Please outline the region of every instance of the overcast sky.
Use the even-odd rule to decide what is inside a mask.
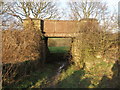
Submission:
[[[116,9],[118,12],[118,3],[120,0],[105,0],[107,3],[110,9],[112,10]]]
[[[103,2],[106,2],[108,6],[109,12],[110,12],[112,13],[115,12],[115,11],[118,12],[118,3],[120,0],[102,0]],[[80,2],[80,0],[57,0],[58,3],[58,5],[60,9],[59,10],[63,10],[64,12],[63,14],[65,13],[67,15],[68,12],[69,12],[70,9],[69,9],[69,7],[67,6],[66,2],[69,2],[70,1]],[[66,16],[65,17],[62,17],[62,19],[66,18]],[[99,0],[97,0],[99,2]],[[93,0],[94,1],[94,0]],[[63,15],[64,16],[64,15]]]
[[[107,3],[108,7],[110,10],[114,11],[115,8],[117,12],[118,10],[118,3],[120,0],[105,0],[103,1]],[[65,8],[66,6],[66,2],[72,1],[70,0],[59,0],[61,7]],[[79,0],[71,0],[74,1],[81,1]],[[98,1],[99,1],[100,0],[98,0]]]

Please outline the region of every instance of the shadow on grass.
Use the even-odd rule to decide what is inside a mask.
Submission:
[[[20,77],[16,80],[14,80],[16,81],[12,83],[5,86],[4,84],[4,88],[38,88],[42,87],[40,86],[45,87],[46,82],[47,84],[47,79],[53,75],[55,70],[54,71],[54,67],[51,65],[47,64],[43,67],[47,67],[36,71],[34,71],[31,73]]]
[[[48,61],[46,61],[46,62],[43,66],[40,61],[38,65],[35,64],[38,62],[34,61],[28,61],[20,63],[19,62],[19,66],[17,70],[18,74],[14,77],[14,82],[10,83],[5,83],[4,82],[3,87],[8,88],[33,88],[48,87],[46,86],[47,84],[50,80],[50,78],[55,76],[56,72],[57,72],[59,67],[64,63],[65,63],[66,59],[64,57],[65,53],[49,53],[51,54],[47,57]],[[12,69],[14,70],[15,67],[16,69],[17,64],[13,65],[16,66]],[[8,64],[9,67],[8,63],[6,66],[5,64],[5,68]],[[9,69],[7,68],[6,68],[7,71]],[[4,68],[5,73],[6,72],[5,70]],[[48,62],[49,60],[49,64]]]
[[[76,70],[78,71],[74,71],[71,75],[67,77],[63,80],[58,83],[57,86],[57,87],[62,88],[87,88],[91,83],[91,79],[89,78],[82,79],[82,78],[85,74],[85,71],[83,70]]]
[[[111,79],[106,76],[103,76],[101,81],[99,83],[98,88],[120,88],[120,74],[119,76],[120,70],[119,71],[120,67],[120,66],[118,61],[116,61],[112,68],[113,74],[112,78]]]
[[[23,78],[24,80],[24,77],[27,77],[31,75],[31,73],[35,72],[36,71],[40,70],[41,69],[37,67],[42,67],[40,60],[33,60],[35,61],[31,60],[27,60],[27,61],[16,63],[11,63],[3,64],[2,75],[4,76],[2,78],[3,82],[2,83],[3,87],[6,87],[4,88],[9,87],[17,87],[15,86],[18,81],[22,81]]]

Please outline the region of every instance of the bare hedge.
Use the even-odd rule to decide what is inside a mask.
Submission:
[[[40,30],[39,28],[39,30],[35,27],[34,26],[32,22],[31,22],[23,29],[25,30],[3,30],[1,31],[2,35],[2,58],[3,68],[2,72],[3,76],[2,78],[3,82],[3,86],[9,85],[10,84],[14,82],[15,82],[14,78],[19,78],[39,69],[41,69],[37,67],[40,67],[42,64],[43,60],[43,51],[46,47],[44,46],[46,41],[42,40],[42,34]]]
[[[3,45],[2,49],[3,47],[2,52],[2,62],[5,63],[13,63],[22,62],[28,60],[36,60],[40,58],[41,58],[41,53],[42,43],[43,43],[41,38],[41,34],[39,30],[35,30],[35,28],[31,26],[27,26],[29,27],[23,30],[6,30],[2,31],[2,47]]]

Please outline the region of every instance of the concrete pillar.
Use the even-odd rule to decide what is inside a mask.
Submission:
[[[43,41],[43,47],[42,51],[43,59],[43,64],[47,59],[47,57],[49,53],[48,44],[48,38],[46,36]]]
[[[29,26],[31,24],[34,26],[35,30],[41,30],[41,20],[40,19],[32,18],[25,18],[27,19],[23,19],[23,24],[24,28],[28,28],[26,27]]]
[[[23,22],[24,27],[26,27],[30,24],[32,24],[33,25],[35,30],[38,31],[36,30],[40,31],[41,35],[40,33],[41,37],[41,42],[40,40],[41,45],[41,49],[40,54],[41,52],[41,57],[42,61],[40,62],[44,63],[46,59],[48,52],[48,43],[47,45],[48,38],[46,37],[44,37],[44,31],[43,33],[44,25],[44,21],[39,19],[31,18],[26,18],[28,19],[24,19]]]

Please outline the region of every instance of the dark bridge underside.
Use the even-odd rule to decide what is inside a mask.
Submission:
[[[76,37],[77,35],[77,33],[45,33],[44,36],[47,37],[55,37],[68,38]]]

